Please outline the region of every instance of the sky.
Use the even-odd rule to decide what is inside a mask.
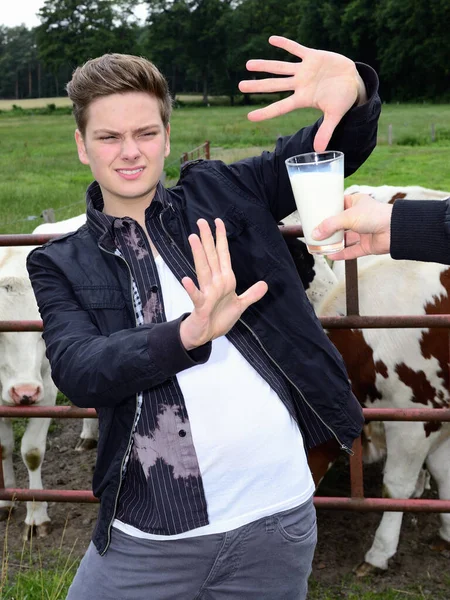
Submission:
[[[23,24],[29,29],[40,24],[39,20],[36,16],[37,11],[44,5],[44,0],[0,0],[0,25],[3,25],[7,27],[14,27]],[[146,14],[145,5],[140,5],[136,11],[136,15],[140,18],[144,19]]]

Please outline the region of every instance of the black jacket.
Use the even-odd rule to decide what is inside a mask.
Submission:
[[[94,494],[102,499],[94,541],[100,553],[106,551],[121,484],[121,466],[130,442],[138,392],[157,385],[180,371],[208,359],[208,347],[186,352],[181,343],[179,333],[180,320],[136,327],[132,302],[130,274],[124,261],[107,249],[107,240],[99,238],[90,221],[77,231],[52,241],[30,253],[27,265],[44,325],[44,337],[55,383],[77,406],[97,408],[99,418],[99,447],[93,485]],[[275,151],[229,165],[216,161],[196,161],[185,166],[178,184],[166,192],[168,206],[161,216],[166,233],[187,258],[191,259],[186,235],[196,230],[196,220],[202,216],[212,224],[214,218],[221,217],[225,222],[238,294],[260,279],[268,282],[269,292],[243,314],[242,321],[254,334],[275,365],[297,390],[295,402],[307,402],[344,449],[350,449],[363,424],[362,410],[353,395],[342,358],[325,334],[306,296],[292,259],[277,226],[278,221],[296,209],[285,165],[285,158],[311,150],[319,122],[289,137],[279,138]],[[328,147],[345,152],[345,173],[349,176],[366,160],[375,146],[380,104],[375,73],[364,65],[358,65],[371,98],[367,104],[350,110],[336,130]]]

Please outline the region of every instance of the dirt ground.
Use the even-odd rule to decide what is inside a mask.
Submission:
[[[391,562],[389,571],[368,580],[359,580],[360,585],[371,590],[383,591],[388,589],[405,590],[405,599],[411,597],[407,591],[413,583],[421,588],[424,598],[450,598],[449,552],[438,553],[430,549],[430,540],[438,532],[439,516],[431,514],[405,514],[398,552]],[[10,574],[25,563],[29,565],[31,560],[46,566],[52,566],[64,556],[71,552],[74,559],[82,556],[89,542],[97,511],[96,504],[49,503],[49,514],[52,521],[52,533],[46,538],[34,539],[32,558],[22,540],[22,532],[25,509],[24,503],[19,503],[9,522],[0,522],[0,544],[7,534],[8,566]],[[363,560],[364,554],[368,549],[381,516],[376,513],[351,513],[347,511],[318,510],[319,540],[315,558],[312,579],[325,586],[336,586],[336,590],[341,587],[343,581],[354,581],[353,569]],[[95,450],[87,453],[80,453],[73,451],[82,425],[79,420],[58,420],[54,431],[49,434],[47,452],[43,467],[44,487],[54,489],[89,489],[95,460]],[[349,495],[349,481],[347,464],[344,456],[327,475],[318,492],[322,495]],[[380,466],[365,467],[365,496],[380,497],[382,472]],[[15,456],[15,462],[18,485],[24,488],[27,484],[26,471],[19,456]],[[427,497],[437,497],[436,489],[432,489],[426,492]],[[336,598],[346,598],[341,593],[336,592]]]

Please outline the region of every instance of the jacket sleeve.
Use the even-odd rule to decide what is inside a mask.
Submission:
[[[56,267],[46,248],[38,248],[30,253],[27,260],[27,268],[43,322],[43,335],[55,385],[76,405],[83,407],[113,406],[144,390],[158,385],[179,372],[208,360],[211,350],[211,342],[188,353],[182,345],[179,332],[180,324],[186,314],[173,321],[147,325],[121,330],[106,336],[101,333],[91,319],[88,312],[81,307],[66,276]]]
[[[446,264],[450,264],[450,198],[446,200],[427,200],[423,201],[407,200],[396,200],[393,207],[391,223],[391,239],[390,254],[395,259],[406,259]]]
[[[247,192],[263,201],[269,207],[277,222],[294,211],[296,207],[285,163],[286,159],[297,154],[312,152],[315,135],[324,118],[320,118],[316,123],[300,130],[293,135],[279,138],[273,152],[265,152],[259,156],[232,163],[228,168],[238,185],[245,187]],[[376,144],[378,121],[382,105],[378,93],[378,78],[376,72],[368,65],[357,63],[358,70],[366,86],[368,100],[365,104],[350,109],[343,117],[334,132],[327,149],[344,152],[345,177],[354,173],[370,155]]]

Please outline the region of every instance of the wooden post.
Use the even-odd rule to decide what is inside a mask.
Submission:
[[[50,208],[42,211],[42,215],[41,215],[45,223],[53,223],[55,222],[55,218],[54,209]]]
[[[388,144],[391,145],[392,145],[393,135],[393,129],[392,124],[389,124],[388,129]]]

